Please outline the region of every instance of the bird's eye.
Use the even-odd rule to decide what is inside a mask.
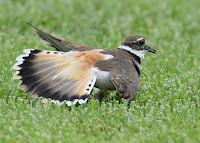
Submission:
[[[138,45],[142,46],[143,45],[145,44],[145,40],[140,40],[139,42],[138,40]]]

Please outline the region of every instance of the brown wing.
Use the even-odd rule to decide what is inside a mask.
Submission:
[[[35,31],[37,35],[43,43],[49,46],[54,48],[54,49],[58,51],[62,51],[67,52],[72,50],[83,51],[97,49],[102,49],[102,48],[90,46],[82,46],[74,44],[70,42],[65,41],[61,39],[57,38],[53,36],[48,33],[44,32],[41,30],[35,27],[29,23],[28,23]]]
[[[114,58],[109,60],[110,61],[102,61],[96,64],[95,66],[104,71],[109,71],[111,72],[111,76],[110,80],[112,81],[116,88],[118,92],[121,96],[122,97],[127,99],[128,98],[131,100],[133,100],[136,93],[137,92],[139,91],[139,79],[140,74],[139,63],[133,55],[126,51],[121,49],[116,49],[112,50],[105,50],[104,54],[109,54],[114,56]]]
[[[125,76],[127,75],[115,74],[117,75],[113,74],[115,75],[111,75],[111,80],[115,86],[118,92],[122,98],[129,99],[132,101],[134,99],[136,92],[140,91],[139,90],[139,81],[137,80],[131,79],[127,77]]]

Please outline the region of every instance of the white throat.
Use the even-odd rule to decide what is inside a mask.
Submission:
[[[129,47],[130,46],[121,45],[117,48],[123,49],[132,53],[139,57],[141,60],[144,59],[144,54],[148,51],[146,50],[141,50],[137,51],[139,50],[135,50]]]

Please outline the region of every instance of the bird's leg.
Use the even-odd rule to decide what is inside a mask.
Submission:
[[[95,94],[94,97],[95,100],[99,100],[100,101],[103,97],[103,93],[107,90],[105,89],[101,89],[99,93]]]

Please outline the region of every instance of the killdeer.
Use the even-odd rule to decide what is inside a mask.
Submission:
[[[69,106],[78,102],[80,104],[85,103],[93,87],[96,87],[103,90],[116,90],[122,98],[133,100],[135,95],[139,90],[140,69],[140,65],[145,53],[149,52],[156,53],[156,50],[146,45],[145,38],[138,35],[133,35],[126,37],[118,48],[114,49],[106,49],[98,47],[88,46],[81,46],[62,40],[42,31],[30,24],[33,28],[37,35],[43,43],[54,48],[57,51],[53,51],[30,49],[26,49],[22,52],[26,53],[15,58],[18,62],[12,67],[17,71],[14,76],[14,79],[19,79],[20,81],[19,88],[23,89],[26,94],[30,94],[34,96],[46,98],[51,98],[54,103],[62,104],[64,100]]]

